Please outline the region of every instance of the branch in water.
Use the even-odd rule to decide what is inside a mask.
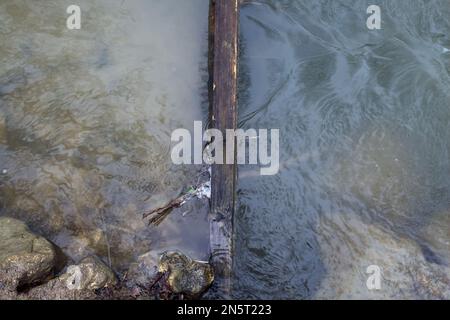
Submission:
[[[146,212],[143,214],[143,218],[145,219],[151,216],[152,216],[149,222],[149,225],[159,225],[170,212],[172,209],[181,207],[186,201],[187,199],[187,195],[183,195],[178,198],[174,200],[173,200],[166,205],[157,209],[150,211]]]
[[[186,193],[175,199],[171,201],[166,205],[157,209],[145,212],[143,215],[144,219],[151,217],[149,221],[149,225],[159,225],[170,213],[172,209],[181,207],[188,201],[196,197],[200,199],[206,198],[210,198],[210,180],[197,187],[191,187]]]

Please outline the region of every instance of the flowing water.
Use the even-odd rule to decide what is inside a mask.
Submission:
[[[242,298],[290,298],[294,299],[337,298],[450,298],[450,53],[450,1],[394,0],[376,1],[381,8],[382,29],[369,31],[366,25],[368,7],[374,1],[354,0],[263,0],[247,2],[241,12],[241,42],[239,116],[241,128],[280,128],[281,164],[279,175],[261,178],[258,168],[243,165],[239,170],[239,185],[236,218],[235,296]],[[369,291],[367,285],[367,266],[378,265],[382,271],[381,291]]]
[[[205,118],[207,106],[207,62],[208,0],[93,0],[68,1],[64,0],[0,0],[0,214],[20,218],[61,247],[74,260],[94,252],[118,270],[125,268],[140,255],[152,250],[180,249],[197,258],[206,258],[208,247],[208,225],[206,203],[196,202],[171,215],[158,227],[148,227],[142,216],[142,211],[164,205],[188,185],[195,183],[200,167],[175,167],[170,160],[170,134],[176,128],[192,128],[194,121]],[[81,7],[81,30],[66,29],[67,7],[75,3]]]
[[[450,158],[450,53],[450,1],[407,0],[377,1],[382,10],[382,30],[369,31],[366,26],[368,0],[301,1],[297,0],[246,1],[241,13],[240,124],[243,128],[281,128],[281,166],[279,175],[261,178],[258,168],[243,166],[239,172],[238,205],[236,215],[235,297],[247,298],[450,298]],[[60,246],[75,261],[93,252],[109,262],[118,272],[149,251],[180,249],[200,259],[207,256],[208,239],[207,206],[197,201],[170,215],[159,227],[149,227],[141,217],[141,211],[161,206],[195,181],[201,168],[172,166],[169,155],[170,135],[175,128],[191,128],[194,121],[205,119],[207,104],[207,26],[208,0],[75,0],[82,7],[82,29],[78,31],[66,29],[66,9],[74,0],[0,0],[0,214],[19,218]],[[377,264],[383,271],[381,291],[368,291],[366,267]]]

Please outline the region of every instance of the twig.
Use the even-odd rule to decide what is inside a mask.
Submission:
[[[174,200],[173,200],[166,205],[157,209],[145,212],[143,215],[144,220],[145,219],[151,216],[154,216],[150,219],[149,224],[152,225],[159,225],[170,212],[169,211],[175,208],[179,208],[180,207],[185,203],[188,198],[189,195],[183,195],[178,198]]]
[[[210,198],[210,181],[208,181],[197,187],[191,187],[186,193],[171,201],[166,205],[157,209],[149,211],[143,213],[143,218],[145,219],[151,217],[149,221],[149,225],[158,225],[165,219],[172,209],[181,207],[188,201],[196,197],[200,199],[206,198]]]
[[[152,283],[149,288],[149,291],[151,291],[160,280],[165,276],[167,275],[164,273],[158,273],[158,275],[157,275]]]

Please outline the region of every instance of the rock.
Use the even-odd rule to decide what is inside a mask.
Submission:
[[[117,284],[117,279],[113,272],[97,257],[91,256],[82,260],[79,264],[69,266],[65,273],[43,285],[32,289],[27,294],[26,299],[41,300],[93,300],[107,298],[109,296],[98,295],[95,290],[102,289],[111,288]]]
[[[194,297],[198,296],[205,292],[211,285],[214,280],[214,275],[213,268],[207,263],[193,260],[179,252],[167,252],[161,256],[159,264],[159,272],[168,274],[167,282],[173,293],[184,294]]]
[[[70,275],[65,273],[61,276],[51,280],[43,285],[33,288],[25,294],[17,296],[13,299],[34,300],[94,300],[98,298],[95,292],[90,290],[78,290],[68,289],[67,282]]]
[[[382,228],[375,224],[371,225],[365,225],[361,222],[357,223],[353,220],[352,224],[360,227],[352,236],[359,241],[360,245],[364,250],[355,254],[355,259],[347,259],[347,253],[322,259],[327,270],[327,275],[322,278],[319,287],[315,289],[314,298],[320,300],[334,299],[339,300],[359,299],[366,300],[395,300],[400,299],[409,300],[450,299],[450,267],[429,262],[425,257],[421,248],[414,239],[396,234]],[[367,283],[370,274],[366,273],[367,267],[372,265],[379,266],[382,272],[381,283],[381,290],[368,290]],[[323,252],[331,252],[332,249],[336,250],[339,244],[327,242],[319,238]]]
[[[47,281],[63,268],[66,260],[60,249],[53,244],[42,237],[33,234],[23,222],[12,218],[0,217],[0,281],[1,287],[11,291],[22,291]]]
[[[158,274],[160,254],[156,252],[151,251],[147,253],[139,256],[136,263],[131,264],[128,270],[127,275],[128,282],[132,285],[136,284],[144,287],[149,284],[150,281],[155,278]]]
[[[69,266],[66,273],[60,277],[60,281],[65,281],[68,289],[73,290],[94,290],[116,286],[117,282],[117,279],[113,271],[98,258],[93,256],[91,256],[84,259],[77,265]]]

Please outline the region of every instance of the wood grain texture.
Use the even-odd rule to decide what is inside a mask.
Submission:
[[[236,129],[237,123],[237,87],[239,0],[211,0],[210,7],[210,53],[209,57],[210,79],[210,124],[212,128],[221,130],[224,136],[224,143],[228,143],[225,138],[227,129]],[[233,221],[235,198],[236,174],[236,165],[213,165],[212,172],[211,214],[210,227],[210,238],[211,262],[215,269],[216,279],[213,290],[220,298],[229,298],[231,290],[231,280],[233,245]]]

